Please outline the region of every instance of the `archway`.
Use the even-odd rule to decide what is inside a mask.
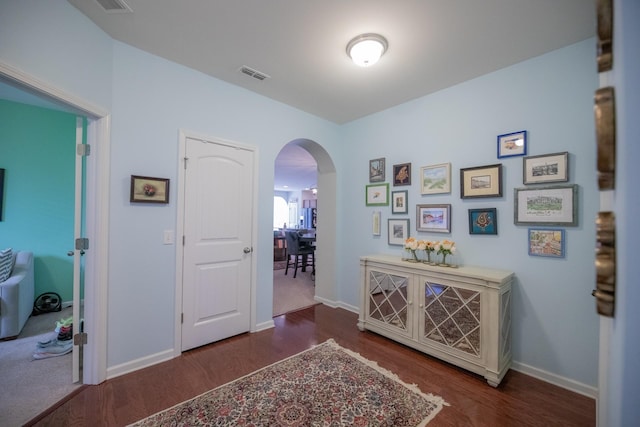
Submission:
[[[317,189],[316,260],[315,291],[315,300],[330,306],[336,307],[336,271],[337,211],[336,170],[330,155],[319,143],[308,139],[295,139],[285,145],[295,145],[307,151],[315,160],[317,167]]]

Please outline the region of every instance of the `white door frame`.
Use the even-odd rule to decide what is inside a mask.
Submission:
[[[91,145],[91,153],[87,160],[86,183],[86,237],[91,241],[85,255],[85,266],[84,331],[89,335],[88,344],[84,347],[83,362],[83,384],[98,384],[106,380],[107,364],[106,356],[107,342],[107,296],[108,274],[108,241],[109,231],[108,214],[109,210],[110,122],[110,113],[103,109],[34,77],[0,61],[0,77],[16,83],[27,90],[64,104],[76,110],[80,114],[88,117],[87,144]]]
[[[255,213],[252,217],[252,230],[253,254],[251,264],[250,303],[250,331],[254,332],[256,328],[256,299],[257,277],[257,256],[260,252],[258,236],[258,217],[257,213],[258,203],[258,168],[259,160],[257,147],[212,137],[181,129],[179,133],[178,173],[176,190],[177,194],[176,245],[175,309],[174,344],[173,358],[179,356],[182,352],[182,329],[183,285],[182,281],[184,248],[182,242],[182,237],[184,233],[184,218],[185,196],[184,191],[185,175],[186,139],[192,139],[254,151],[253,174],[253,186],[254,190],[251,210]]]

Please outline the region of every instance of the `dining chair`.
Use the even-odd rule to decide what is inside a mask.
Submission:
[[[285,269],[285,275],[287,275],[289,267],[293,265],[294,271],[293,277],[296,278],[300,260],[303,262],[301,264],[303,271],[306,266],[309,255],[311,258],[312,268],[315,273],[315,246],[302,246],[300,243],[300,237],[297,231],[285,231],[286,249],[286,254],[287,261]]]

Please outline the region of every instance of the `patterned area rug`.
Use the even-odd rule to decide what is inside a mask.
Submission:
[[[137,422],[131,426],[200,426],[204,425],[227,426],[245,425],[252,426],[425,426],[446,404],[441,397],[422,393],[416,386],[403,383],[396,375],[355,353],[341,347],[331,339],[324,343],[182,403]]]

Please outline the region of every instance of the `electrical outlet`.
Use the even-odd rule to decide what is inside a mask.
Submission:
[[[164,230],[163,239],[163,244],[167,245],[174,244],[174,231],[172,230]]]

